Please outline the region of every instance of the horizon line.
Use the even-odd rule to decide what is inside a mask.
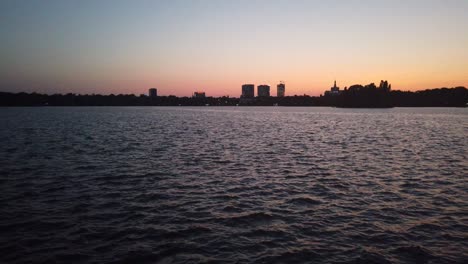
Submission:
[[[95,95],[108,96],[115,95],[113,96],[121,95],[148,96],[148,94],[142,93],[139,94],[135,93],[111,93],[107,94],[99,93],[76,93],[72,92],[60,93],[43,93],[35,91],[30,92],[20,91],[15,92],[3,91],[0,90],[0,93],[20,94],[21,93],[30,94],[53,95],[66,95],[70,94],[75,95]],[[417,90],[408,90],[392,89],[392,91],[409,92],[417,92],[429,90],[444,89],[450,89],[461,88],[468,89],[468,88],[462,85],[460,86],[446,87],[442,87],[428,88]],[[158,97],[167,97],[171,96],[180,97],[193,97],[193,93],[190,95],[186,95],[178,96],[173,94],[161,95],[159,93],[160,92],[159,88],[153,87],[149,87],[148,90],[153,88],[157,89],[158,93]],[[302,94],[286,95],[283,97],[298,96],[302,96],[319,97],[324,95],[327,90],[323,92],[316,96],[307,94],[306,93]],[[242,93],[238,96],[224,95],[216,96],[212,96],[208,95],[203,91],[198,91],[199,92],[204,92],[206,97],[210,97],[217,98],[221,97],[240,98]],[[349,86],[345,86],[345,88],[356,85],[360,85],[365,86],[361,84],[354,84]],[[276,96],[268,96],[271,97],[278,97]],[[259,96],[254,96],[257,97]]]

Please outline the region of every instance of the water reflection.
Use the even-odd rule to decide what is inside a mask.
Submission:
[[[232,262],[409,263],[463,263],[468,257],[466,211],[468,198],[466,186],[468,113],[466,109],[411,109],[347,110],[328,108],[235,108],[5,108],[1,109],[0,146],[0,170],[2,190],[0,220],[2,261],[9,262],[152,262],[175,263],[198,262]]]

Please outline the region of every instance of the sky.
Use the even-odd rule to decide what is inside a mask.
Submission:
[[[272,85],[272,95],[276,95],[276,85],[281,81],[286,82],[286,95],[319,95],[332,86],[335,79],[340,87],[388,80],[396,90],[417,90],[440,87],[468,86],[468,0],[262,0],[169,0],[165,1],[119,0],[1,0],[0,5],[0,91],[19,92],[102,94],[146,94],[150,87],[157,87],[159,95],[189,96],[195,91],[204,91],[209,96],[228,96],[237,97],[241,94],[241,85],[247,83]]]

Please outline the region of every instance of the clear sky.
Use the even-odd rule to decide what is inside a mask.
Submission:
[[[286,95],[303,94],[318,95],[331,86],[335,77],[339,87],[376,82],[387,78],[393,89],[412,90],[441,87],[468,86],[468,0],[274,0],[169,0],[165,1],[75,0],[1,0],[0,5],[0,91],[17,91],[49,93],[147,93],[148,88],[156,87],[161,95],[189,96],[196,90],[205,91],[208,96],[229,95],[239,97],[242,83],[270,84],[276,96],[276,84],[281,80],[286,82]]]

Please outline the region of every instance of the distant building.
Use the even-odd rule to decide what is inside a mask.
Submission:
[[[157,89],[155,88],[150,88],[149,91],[149,97],[153,98],[157,97]]]
[[[245,84],[243,85],[242,86],[242,93],[241,98],[252,98],[254,97],[254,93],[255,85],[253,84]]]
[[[194,92],[193,97],[194,98],[204,98],[206,97],[205,92]]]
[[[277,85],[277,97],[284,97],[285,95],[285,84],[283,82],[279,82],[281,83]]]
[[[269,97],[270,95],[270,86],[268,85],[259,85],[258,88],[257,96],[260,97]]]
[[[332,94],[339,94],[340,92],[339,86],[338,88],[336,85],[336,80],[335,79],[334,84],[333,88],[332,86],[330,90]]]
[[[325,95],[329,95],[333,96],[338,95],[341,93],[340,88],[336,86],[336,79],[334,82],[334,86],[330,88],[330,91],[326,91],[325,94]]]

